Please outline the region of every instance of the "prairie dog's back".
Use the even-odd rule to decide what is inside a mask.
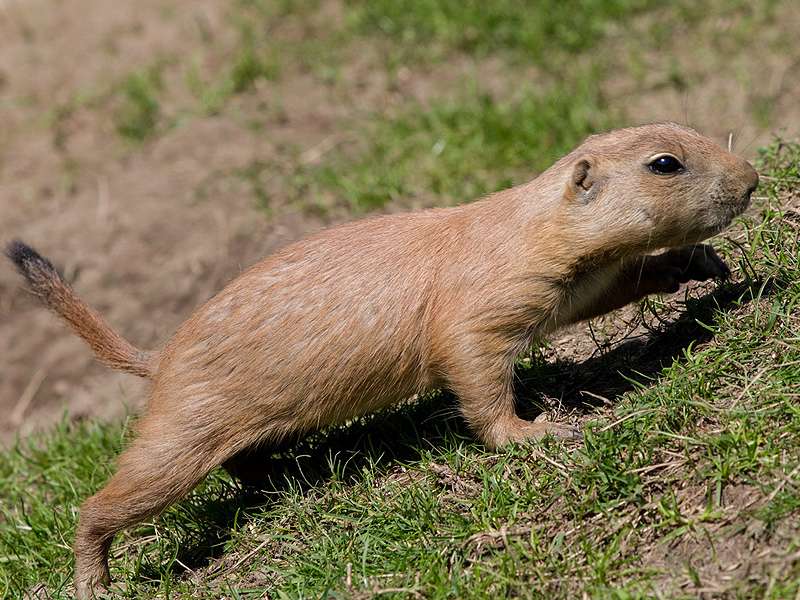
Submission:
[[[305,413],[309,428],[319,423],[336,422],[407,397],[431,384],[428,329],[432,295],[441,287],[442,265],[452,261],[463,229],[462,207],[368,219],[323,232],[288,247],[249,269],[199,309],[181,328],[165,348],[156,380],[167,378],[176,384],[203,387],[203,397],[210,391],[233,400],[245,411],[279,419],[281,414],[294,421]],[[254,404],[264,411],[252,411]]]

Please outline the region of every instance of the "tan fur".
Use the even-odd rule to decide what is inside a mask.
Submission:
[[[49,308],[63,319],[80,337],[86,341],[100,361],[109,367],[143,377],[151,377],[155,354],[139,350],[114,331],[99,314],[80,299],[49,261],[21,242],[16,241],[9,244],[6,254],[17,266],[19,270],[27,279],[31,289]]]
[[[138,436],[120,457],[118,471],[105,488],[83,504],[75,545],[77,594],[84,599],[109,582],[107,555],[114,533],[160,511],[192,489],[212,469],[256,445],[273,443],[385,407],[435,386],[446,388],[457,394],[463,414],[478,438],[491,447],[548,434],[575,436],[573,428],[553,423],[524,421],[515,414],[511,374],[516,356],[535,340],[564,325],[610,311],[650,293],[674,291],[681,281],[726,275],[726,268],[709,247],[695,244],[721,230],[746,207],[758,179],[752,166],[690,129],[673,124],[656,124],[594,136],[531,182],[458,207],[371,218],[327,230],[278,251],[241,275],[191,316],[157,356],[135,362],[126,346],[68,293],[50,301],[111,366],[138,364],[140,374],[153,373],[148,409],[138,422]],[[673,176],[655,175],[646,166],[652,155],[670,151],[686,165],[686,172]],[[653,251],[674,248],[654,257]]]

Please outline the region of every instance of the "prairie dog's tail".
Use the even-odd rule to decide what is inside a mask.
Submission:
[[[151,377],[153,373],[152,363],[153,355],[138,349],[113,330],[99,314],[82,301],[65,281],[50,261],[43,257],[31,247],[16,239],[7,245],[6,254],[25,278],[33,291],[47,307],[64,319],[69,325],[92,349],[101,362],[112,368],[128,372],[143,377]]]

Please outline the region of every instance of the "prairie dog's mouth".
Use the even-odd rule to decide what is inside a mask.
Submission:
[[[705,223],[699,223],[694,235],[690,235],[686,236],[680,245],[687,243],[698,243],[717,235],[726,229],[730,226],[734,218],[743,212],[729,205],[727,206],[718,206],[716,211],[709,216]]]
[[[716,203],[715,211],[717,223],[713,224],[712,227],[718,233],[728,227],[734,219],[744,213],[750,204],[750,194],[747,194],[736,202]]]

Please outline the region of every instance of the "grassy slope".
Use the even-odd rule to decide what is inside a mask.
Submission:
[[[773,206],[737,228],[725,250],[740,266],[733,283],[714,296],[691,300],[676,325],[674,308],[658,308],[665,321],[651,335],[648,348],[655,352],[665,344],[686,348],[674,362],[648,380],[616,354],[601,359],[600,370],[623,372],[632,381],[609,409],[580,409],[588,428],[585,445],[567,448],[553,443],[490,454],[470,440],[449,401],[434,400],[313,439],[277,461],[267,491],[245,495],[218,473],[187,500],[158,519],[118,538],[111,568],[123,594],[262,596],[269,589],[275,597],[368,596],[378,592],[435,597],[537,596],[575,597],[580,590],[599,597],[675,596],[727,590],[731,595],[789,597],[798,595],[798,432],[797,385],[800,378],[796,214],[778,207],[797,206],[799,146],[775,145],[764,154],[763,171],[778,179],[765,180],[765,206]],[[403,195],[431,194],[436,202],[453,201],[504,185],[521,173],[540,168],[589,131],[617,121],[592,83],[606,67],[583,58],[577,71],[543,75],[544,89],[524,88],[501,99],[472,84],[427,106],[406,106],[390,115],[370,115],[354,124],[368,132],[369,146],[290,169],[287,182],[315,198],[327,194],[351,210],[366,210]],[[56,596],[69,596],[70,546],[78,504],[107,478],[126,431],[125,426],[66,425],[0,455],[0,595],[14,598],[43,585]],[[563,48],[548,48],[558,64],[596,49],[608,27],[649,6],[646,2],[585,3],[609,8],[589,21],[553,10],[543,19],[508,2],[497,2],[491,20],[452,4],[416,0],[398,11],[395,3],[348,2],[341,38],[354,45],[376,36],[389,46],[407,40],[399,55],[390,49],[386,68],[411,56],[416,61],[446,61],[456,52],[501,53],[511,69],[521,55],[540,68],[541,35],[556,36]],[[232,95],[245,94],[257,81],[281,76],[272,52],[254,43],[253,14],[273,18],[315,8],[319,3],[287,0],[280,3],[242,2],[235,5],[247,14],[240,47],[220,74],[187,77],[199,104],[187,112],[218,113]],[[143,141],[172,125],[158,105],[162,87],[159,68],[135,74],[120,85],[119,134]],[[585,367],[536,362],[527,377],[545,382],[568,378]]]
[[[434,400],[312,440],[276,462],[272,485],[262,494],[241,494],[219,473],[186,501],[155,521],[125,534],[114,548],[113,574],[131,597],[155,592],[260,595],[269,588],[278,597],[350,596],[391,590],[433,597],[477,598],[512,593],[536,597],[573,597],[582,590],[593,596],[622,598],[725,590],[733,596],[791,598],[800,591],[800,445],[800,411],[797,392],[800,381],[800,277],[796,183],[800,177],[800,145],[776,144],[764,153],[764,209],[731,232],[738,270],[719,298],[727,299],[703,318],[711,339],[700,345],[690,344],[697,331],[685,339],[686,351],[652,380],[635,376],[635,365],[607,364],[637,379],[636,389],[614,399],[612,409],[589,411],[585,443],[575,448],[552,443],[517,447],[500,454],[489,453],[468,439],[458,418],[444,419]],[[14,597],[42,582],[53,592],[67,593],[71,559],[69,547],[79,501],[104,481],[123,436],[120,426],[67,425],[42,439],[21,443],[1,460],[0,594]],[[576,367],[537,365],[543,376],[567,376]],[[653,334],[656,346],[679,333],[669,324]],[[688,321],[707,299],[687,303]]]

